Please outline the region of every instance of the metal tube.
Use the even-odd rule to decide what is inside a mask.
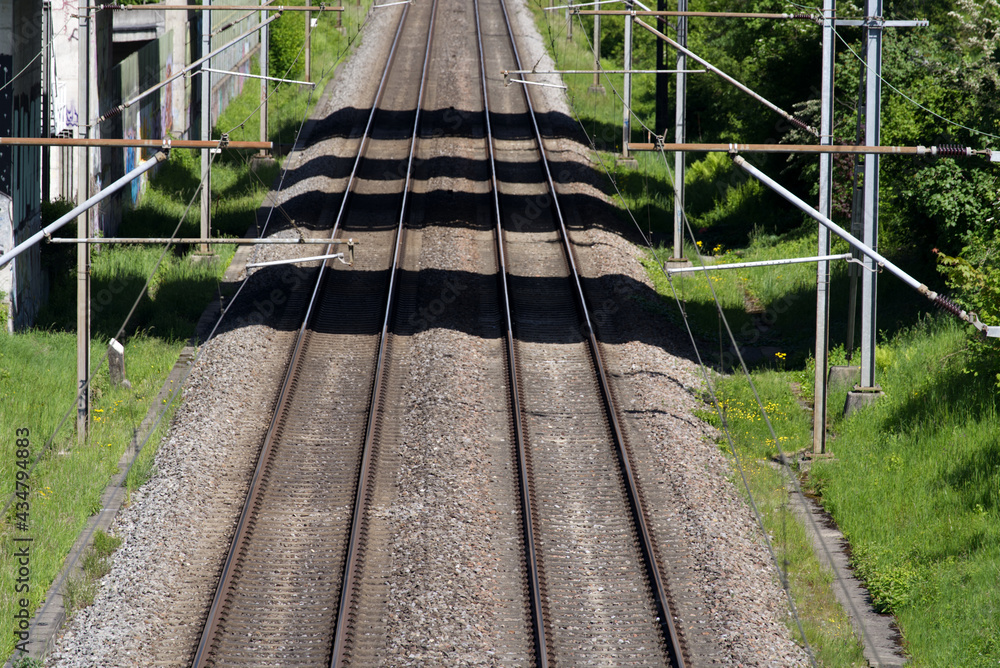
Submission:
[[[202,190],[200,194],[200,215],[199,228],[201,237],[208,239],[211,235],[211,155],[208,149],[202,149],[200,157],[201,177]],[[211,73],[202,73],[200,78],[201,96],[200,123],[201,122],[200,134],[203,141],[211,140]],[[212,13],[203,14],[199,15],[202,23],[202,57],[199,61],[211,65]],[[200,249],[201,253],[208,253],[209,249],[207,245],[202,245]],[[210,6],[212,0],[204,0],[205,6]]]
[[[312,17],[311,12],[307,12],[305,15],[304,40],[304,76],[307,81],[311,81],[311,39]],[[307,8],[311,6],[311,0],[305,0],[305,4]]]
[[[741,156],[736,155],[733,159],[736,164],[776,192],[788,201],[858,249],[880,267],[884,268],[902,280],[908,285],[928,297],[933,298],[927,286],[921,283],[899,268],[889,260],[866,244],[852,235],[782,186],[748,162]]]
[[[259,61],[261,74],[266,77],[269,73],[269,30],[267,26],[268,11],[264,10],[260,14],[261,25],[260,40],[260,54]],[[266,78],[260,82],[260,105],[259,138],[263,143],[268,137],[268,96],[269,88]],[[262,149],[261,156],[266,153]]]
[[[619,69],[607,69],[599,68],[597,69],[573,70],[551,70],[547,71],[535,70],[505,70],[501,72],[504,74],[597,74],[603,73],[612,74],[676,74],[699,73],[706,73],[705,69],[691,70],[663,69],[645,70],[632,69],[627,71]]]
[[[666,269],[667,275],[725,269],[737,269],[768,266],[776,266],[803,263],[818,262],[826,262],[832,260],[851,259],[852,253],[844,253],[846,254],[827,255],[797,258],[787,258],[774,260],[758,261],[739,263],[730,263],[714,265],[708,265],[696,267],[687,267],[675,269]]]
[[[353,245],[358,245],[352,239],[306,238],[210,238],[133,238],[94,237],[90,238],[51,238],[47,242],[60,244],[83,243],[106,244],[222,244],[245,245],[337,245],[346,243]]]
[[[273,148],[273,142],[229,141],[224,142],[219,139],[205,141],[195,140],[161,139],[126,139],[104,138],[62,138],[58,137],[42,138],[0,137],[0,146],[7,145],[97,147],[107,147],[124,148],[131,147],[168,150],[172,148],[219,148],[221,143],[224,147],[235,149],[250,149]]]
[[[674,246],[673,258],[678,260],[683,257],[683,221],[685,201],[685,153],[677,150],[674,154],[674,191],[675,195],[673,216]],[[686,137],[685,127],[686,105],[686,74],[681,73],[676,79],[675,104],[675,143],[680,144],[685,143]],[[687,47],[687,18],[683,16],[677,21],[677,41],[683,47]],[[677,50],[677,69],[682,72],[687,66],[687,57],[683,50]],[[688,8],[687,0],[678,0],[678,12],[684,12]]]
[[[518,83],[530,85],[534,85],[546,87],[551,87],[561,89],[567,89],[567,86],[542,82],[538,82],[516,79],[509,79],[507,83]]]
[[[244,266],[247,268],[253,268],[269,266],[274,266],[319,260],[336,259],[343,259],[343,253],[336,253],[317,256],[305,257],[282,260],[271,261],[256,263],[249,263]]]
[[[600,81],[600,71],[601,67],[600,62],[600,16],[594,16],[593,50],[594,60],[594,78],[591,89],[596,91],[602,88]]]
[[[87,7],[91,9],[111,9],[123,11],[152,10],[175,10],[198,11],[224,10],[241,11],[255,11],[261,9],[261,5],[181,5],[147,4],[145,5],[100,5]],[[269,10],[278,12],[293,11],[312,12],[335,11],[344,11],[344,6],[293,6],[273,5],[269,2],[264,4]]]
[[[909,146],[878,146],[775,144],[707,143],[665,143],[661,144],[632,142],[628,148],[632,151],[662,151],[718,152],[737,153],[805,153],[862,154],[933,156],[943,154],[939,147]],[[965,155],[980,155],[989,152],[966,149]]]
[[[632,21],[655,35],[725,80],[771,109],[798,127],[806,130],[815,135],[818,134],[816,130],[769,101],[732,77],[705,60],[640,19],[636,18],[633,11],[626,22],[626,26]]]
[[[83,244],[77,247],[77,406],[76,429],[79,445],[85,442],[89,424],[89,392],[88,388],[90,359],[90,321],[89,296],[90,260],[89,245]],[[78,112],[79,118],[78,133],[86,137],[89,132],[90,110],[90,27],[87,12],[80,10],[78,21]],[[77,202],[89,203],[89,149],[83,145],[79,150]],[[88,216],[85,212],[77,221],[77,234],[82,237],[90,236]],[[0,267],[4,266],[18,251],[16,247],[0,259]],[[72,218],[64,217],[59,220],[68,223]],[[40,233],[35,234],[28,241],[39,237]],[[88,210],[89,206],[78,213]]]
[[[825,453],[827,404],[827,372],[829,364],[829,290],[830,270],[828,262],[822,261],[817,264],[817,302],[816,313],[813,430],[813,454]],[[821,118],[820,141],[822,145],[830,145],[832,141],[832,124],[834,97],[834,56],[835,42],[833,32],[836,0],[824,0],[823,19],[821,90]],[[820,154],[819,173],[819,212],[829,219],[832,214],[832,154]],[[829,254],[831,246],[830,232],[820,224],[818,231],[818,254]]]
[[[870,146],[880,145],[880,105],[881,85],[882,27],[876,23],[870,23],[865,32],[866,51],[865,62],[866,87],[865,130],[865,145]],[[877,278],[872,260],[867,256],[864,261],[866,271],[862,273],[861,376],[860,386],[864,388],[875,388],[875,368],[877,292]],[[870,247],[878,246],[879,156],[875,154],[865,156],[864,191],[863,241]],[[882,16],[882,0],[866,0],[866,16]]]
[[[102,201],[125,186],[138,176],[147,171],[166,158],[166,153],[159,152],[126,174],[55,221],[16,246],[0,257],[0,269],[26,250],[76,218],[96,204]],[[86,243],[80,243],[81,248],[86,248]],[[86,238],[86,234],[81,238]]]
[[[689,17],[736,18],[783,19],[795,19],[815,21],[815,16],[806,14],[762,13],[717,12],[671,11],[645,10],[637,10],[633,12],[626,10],[589,10],[575,9],[576,13],[583,15],[627,15],[631,13],[638,16],[666,16]],[[561,6],[549,9],[561,9],[565,7]]]
[[[630,15],[625,17],[624,50],[624,58],[623,109],[623,135],[622,158],[628,159],[629,153],[631,110],[631,97],[632,87],[630,70],[632,69],[632,40],[634,16]],[[630,10],[632,6],[631,0],[625,0]]]
[[[202,67],[202,71],[204,71],[240,77],[260,79],[270,81],[276,81],[284,83],[291,83],[295,84],[315,86],[314,83],[307,81],[293,80],[267,76],[224,70],[220,70],[206,67]]]

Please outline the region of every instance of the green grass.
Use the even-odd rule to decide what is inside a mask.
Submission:
[[[996,379],[976,376],[964,370],[965,329],[949,320],[927,320],[883,345],[884,370],[878,379],[886,395],[872,407],[847,420],[838,418],[833,425],[838,436],[828,446],[836,460],[816,464],[811,478],[828,508],[852,543],[854,568],[866,579],[877,608],[896,615],[914,666],[994,666],[1000,663],[1000,427],[996,404]]]
[[[34,330],[0,338],[0,441],[11,455],[0,458],[0,492],[5,502],[15,489],[15,429],[29,429],[31,456],[40,460],[30,479],[28,531],[16,529],[16,506],[0,522],[0,590],[13,593],[17,566],[14,561],[13,538],[31,536],[30,610],[36,609],[89,516],[99,510],[100,498],[121,456],[146,414],[234,254],[234,246],[213,246],[218,259],[209,263],[191,261],[192,248],[174,247],[153,274],[163,246],[103,247],[92,255],[92,357],[94,368],[90,431],[86,444],[78,445],[74,434],[75,412],[60,430],[55,429],[65,412],[73,407],[75,390],[75,247],[56,244],[44,247],[44,258],[51,275],[51,297]],[[201,176],[197,152],[176,149],[149,184],[136,208],[124,213],[119,236],[170,236],[194,195]],[[212,165],[213,236],[240,236],[254,223],[257,210],[279,172],[280,164],[254,173],[248,169],[249,154],[226,150]],[[344,13],[345,35],[336,30],[334,13],[323,13],[313,34],[313,76],[321,92],[367,9],[367,4]],[[278,90],[270,104],[269,133],[273,141],[290,145],[307,110],[320,96],[303,87],[285,86]],[[214,137],[231,130],[231,139],[257,139],[258,85],[254,79],[220,116]],[[111,388],[106,367],[96,368],[110,337],[116,334],[150,274],[153,279],[123,335],[130,389]],[[100,534],[84,560],[85,575],[69,584],[71,605],[88,605],[115,546],[114,540]],[[174,405],[157,427],[127,475],[127,490],[134,491],[153,474],[156,448],[169,423]],[[14,650],[13,628],[15,596],[0,596],[0,649],[5,657]],[[198,236],[199,207],[196,200],[179,229],[180,236]],[[65,202],[45,203],[47,221],[66,211]]]
[[[40,604],[49,584],[61,568],[66,554],[90,515],[99,510],[101,493],[116,470],[118,461],[149,408],[179,351],[179,344],[140,334],[131,338],[126,346],[126,371],[133,388],[111,388],[106,366],[96,372],[91,410],[92,430],[85,445],[77,445],[73,431],[75,410],[66,425],[55,435],[48,450],[45,445],[65,411],[73,405],[76,340],[72,333],[34,331],[27,334],[0,337],[0,434],[9,455],[0,459],[0,491],[4,504],[15,490],[15,458],[13,449],[16,429],[29,429],[31,460],[39,459],[37,467],[31,472],[27,532],[17,531],[15,521],[18,507],[13,505],[0,526],[0,590],[13,592],[15,583],[14,537],[32,537],[29,598],[32,608]],[[13,650],[12,623],[15,601],[13,596],[0,597],[0,628],[5,656]],[[104,344],[95,340],[90,351],[95,364],[104,351]]]
[[[788,506],[787,473],[777,465],[779,450],[760,412],[750,387],[743,376],[716,376],[719,408],[731,435],[739,464],[734,471],[734,481],[744,494],[747,486],[763,518],[765,530],[770,537],[778,562],[783,565],[805,635],[820,664],[826,666],[867,666],[846,615],[832,594],[832,574],[818,563],[805,530]],[[755,373],[754,382],[775,432],[781,452],[792,453],[811,444],[811,416],[799,404],[789,387],[801,378],[797,372],[780,370],[783,362],[778,358],[774,369]],[[719,413],[708,409],[701,417],[719,428],[723,424]],[[801,643],[801,636],[796,625],[789,627],[793,638]],[[733,456],[733,451],[724,440],[723,450]]]
[[[79,609],[93,604],[97,591],[99,580],[111,571],[111,555],[117,550],[121,543],[121,539],[99,530],[94,535],[92,546],[86,550],[83,559],[81,572],[69,579],[66,588],[67,607],[68,613],[72,614]]]

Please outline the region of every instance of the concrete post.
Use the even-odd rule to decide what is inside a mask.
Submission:
[[[131,388],[131,383],[126,379],[126,374],[124,348],[121,343],[114,339],[109,342],[108,353],[108,359],[110,383],[114,387],[118,387],[123,386],[127,388]]]

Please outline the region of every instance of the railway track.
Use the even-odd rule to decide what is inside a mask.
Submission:
[[[465,404],[482,410],[484,487],[475,503],[497,506],[489,528],[497,542],[477,555],[494,561],[494,590],[506,592],[489,603],[497,630],[491,642],[502,665],[684,665],[683,650],[673,623],[659,558],[601,357],[530,98],[525,93],[504,94],[500,71],[520,62],[503,1],[433,0],[404,8],[372,112],[337,215],[333,235],[355,238],[361,250],[352,271],[321,270],[291,361],[194,661],[198,665],[373,665],[392,661],[392,638],[401,622],[386,611],[394,576],[410,567],[394,562],[394,547],[403,538],[390,510],[398,505],[430,506],[430,501],[399,498],[394,482],[428,443],[414,443],[407,428],[407,394],[418,390],[410,360],[422,354],[420,339],[431,327],[461,330],[477,338],[483,363],[468,382],[456,377],[452,386],[458,395],[481,379],[481,394]],[[478,52],[479,72],[447,73],[449,58],[470,47]],[[480,99],[479,114],[446,107],[451,90]],[[435,35],[436,15],[476,30],[450,26],[439,47]],[[414,533],[431,530],[424,515],[412,517]],[[467,182],[470,197],[455,195],[457,181]]]

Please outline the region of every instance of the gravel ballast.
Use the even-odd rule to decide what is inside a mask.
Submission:
[[[693,620],[685,635],[716,666],[806,666],[807,658],[786,629],[787,603],[753,515],[732,482],[732,465],[714,443],[713,432],[694,416],[702,380],[682,333],[666,325],[638,304],[655,292],[637,257],[641,251],[620,235],[580,222],[603,208],[595,204],[593,211],[569,213],[582,271],[602,294],[594,302],[612,304],[598,323],[617,398],[627,415],[626,427],[656,529],[667,543],[677,543],[685,558],[668,567],[680,621]],[[210,603],[215,572],[223,558],[255,458],[289,354],[293,335],[286,327],[251,324],[228,328],[203,347],[184,391],[184,401],[156,458],[156,473],[119,516],[113,532],[124,540],[92,606],[76,612],[46,664],[54,666],[120,666],[183,665],[186,648],[201,630],[187,621]],[[498,639],[526,621],[516,617],[517,600],[489,600],[519,577],[498,571],[498,556],[485,546],[494,532],[511,531],[510,521],[489,516],[490,504],[482,490],[493,484],[495,470],[482,465],[482,445],[496,416],[475,416],[475,403],[452,396],[456,387],[441,380],[468,375],[468,394],[473,397],[494,348],[466,332],[430,327],[414,335],[409,345],[420,350],[403,375],[424,394],[412,394],[399,430],[407,448],[399,455],[393,510],[383,519],[398,557],[385,585],[395,603],[383,623],[390,636],[383,665],[512,665],[514,652]],[[398,14],[394,9],[376,15],[361,46],[319,105],[315,134],[323,135],[325,120],[354,113],[372,93],[371,73],[379,69]],[[323,155],[348,155],[350,143],[342,138],[314,143],[292,159],[300,169],[280,197],[296,220],[307,210],[311,188],[334,189],[339,182],[321,171]],[[560,192],[588,195],[599,203],[608,199],[596,188],[588,148],[566,138],[550,142],[550,156],[590,176],[560,186]],[[527,9],[509,0],[524,59],[540,69],[553,69]],[[404,529],[425,508],[428,488],[439,495],[433,515],[443,519],[414,542]],[[571,116],[561,92],[532,90],[540,110]],[[304,254],[301,247],[260,250],[260,260]],[[420,589],[416,575],[424,571],[439,582],[435,590]],[[476,425],[468,435],[450,425],[454,418]],[[444,258],[449,242],[428,232],[425,241],[441,244]],[[453,590],[473,593],[467,602],[448,597]]]

